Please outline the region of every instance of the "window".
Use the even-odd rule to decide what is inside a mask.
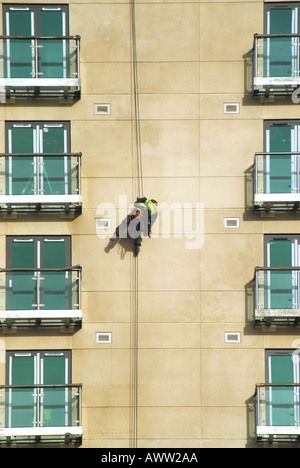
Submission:
[[[299,46],[299,38],[295,36],[293,37],[275,37],[269,40],[268,55],[268,59],[265,65],[268,68],[266,72],[268,76],[279,77],[287,77],[299,75],[299,64],[297,59]],[[265,5],[265,33],[269,35],[278,35],[283,34],[292,35],[299,34],[299,3],[270,3]]]
[[[267,272],[265,289],[266,299],[266,307],[272,309],[299,309],[299,271],[292,267],[300,267],[300,236],[266,236],[265,241],[265,266],[276,269]]]
[[[45,97],[54,96],[68,98],[80,97],[80,79],[79,72],[80,36],[69,36],[69,21],[68,4],[28,4],[3,4],[3,34],[0,38],[0,45],[2,52],[0,59],[0,66],[2,73],[0,80],[0,86],[4,86],[7,99],[12,96]]]
[[[81,266],[71,266],[71,236],[49,236],[45,237],[39,236],[8,236],[6,251],[6,268],[3,268],[0,277],[2,288],[0,292],[0,327],[15,327],[46,326],[51,327],[64,326],[69,328],[69,332],[75,331],[75,327],[81,326],[82,315],[81,304]]]
[[[43,154],[51,154],[66,153],[70,152],[70,127],[68,123],[7,123],[6,126],[6,149],[7,153],[36,153],[40,155],[36,157],[32,156],[24,156],[8,158],[9,170],[6,174],[9,194],[16,195],[24,195],[41,194],[45,195],[68,194],[71,192],[70,188],[71,182],[70,157],[58,156],[43,156]]]
[[[255,158],[254,172],[255,184],[254,205],[256,209],[259,208],[278,210],[299,209],[300,197],[300,168],[299,164],[300,152],[300,120],[293,120],[283,121],[280,120],[276,121],[266,121],[264,124],[264,153],[256,153]]]
[[[300,319],[300,235],[265,235],[265,251],[264,266],[255,268],[255,319],[257,323],[265,323],[268,325],[283,325],[298,324]]]
[[[278,386],[270,387],[268,393],[269,401],[267,417],[268,421],[267,425],[274,426],[299,426],[300,413],[299,398],[299,386],[292,386],[300,383],[300,364],[299,353],[292,350],[268,350],[266,353],[266,382],[269,384],[292,384],[282,387]]]
[[[1,412],[2,416],[1,420],[0,443],[22,443],[26,442],[45,443],[70,443],[81,444],[82,433],[81,418],[81,396],[82,384],[72,384],[71,351],[65,350],[30,350],[26,351],[6,351],[6,385],[0,385]]]
[[[299,155],[290,154],[300,152],[300,121],[277,121],[275,122],[265,122],[265,152],[270,153],[276,153],[266,157],[265,179],[266,189],[266,193],[294,193],[299,192],[299,174],[298,163]],[[277,153],[286,153],[284,154],[275,154]]]
[[[299,441],[300,429],[299,425],[300,413],[300,401],[299,397],[300,381],[300,367],[299,350],[273,349],[266,351],[266,376],[265,383],[256,385],[256,433],[260,440],[272,440],[288,442],[291,441]]]
[[[6,63],[7,69],[6,75],[13,78],[35,77],[52,78],[62,78],[68,76],[66,56],[66,42],[58,38],[68,35],[68,5],[25,5],[3,5],[4,34],[7,36],[21,36],[25,37],[34,36],[52,36],[56,39],[44,39],[36,43],[30,38],[22,40],[16,39],[9,40],[6,44],[7,59]]]
[[[48,236],[47,238],[41,237],[9,237],[7,239],[7,269],[16,269],[7,275],[7,291],[6,306],[8,310],[40,310],[42,315],[44,310],[67,310],[72,309],[72,276],[68,269],[71,265],[71,245],[69,237],[64,237]],[[62,271],[51,271],[51,269],[62,269]]]
[[[70,153],[70,122],[6,122],[6,153],[0,155],[0,163],[2,171],[5,175],[0,178],[0,204],[7,208],[8,204],[14,211],[32,211],[37,209],[44,211],[81,211],[80,178],[81,153]]]
[[[253,86],[254,94],[265,94],[266,96],[279,94],[292,94],[296,87],[300,85],[299,62],[299,45],[300,19],[299,14],[300,2],[265,2],[264,27],[264,34],[254,34],[253,77],[254,77]]]
[[[22,385],[28,385],[29,388],[13,389],[9,389],[6,416],[6,427],[12,427],[16,428],[25,427],[46,427],[72,426],[71,415],[71,393],[63,387],[53,388],[37,388],[35,385],[43,384],[48,385],[63,384],[67,384],[71,383],[71,353],[68,351],[39,351],[21,352],[7,352],[7,385],[13,386]]]

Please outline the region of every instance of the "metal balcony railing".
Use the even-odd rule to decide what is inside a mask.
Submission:
[[[47,268],[39,269],[27,268],[0,269],[0,326],[24,326],[39,325],[44,326],[73,325],[81,325],[82,316],[81,303],[81,266],[75,266],[68,268]]]
[[[37,209],[47,211],[80,211],[82,202],[80,182],[81,176],[81,153],[59,153],[55,154],[37,153],[23,153],[19,154],[3,153],[0,156],[0,206],[2,210],[31,211]]]
[[[28,96],[32,95],[51,96],[80,96],[80,75],[79,71],[80,51],[80,36],[0,36],[0,89],[4,95],[13,95]]]
[[[279,322],[300,321],[300,267],[257,267],[255,270],[255,320],[261,322]]]
[[[47,443],[63,442],[61,441],[80,443],[82,435],[81,410],[82,404],[82,384],[60,384],[50,385],[43,384],[39,385],[0,385],[0,443],[26,443],[35,442]]]
[[[300,201],[300,152],[263,152],[255,154],[254,167],[254,207],[257,209],[263,208],[264,209],[268,206],[273,209],[281,209],[298,208]]]
[[[284,383],[276,384],[260,384],[256,385],[256,434],[259,439],[268,439],[273,438],[279,440],[291,440],[298,439],[300,435],[300,384]]]
[[[255,94],[291,94],[300,84],[299,59],[299,54],[300,34],[278,34],[274,35],[266,34],[254,34],[254,40],[253,63],[253,89]]]

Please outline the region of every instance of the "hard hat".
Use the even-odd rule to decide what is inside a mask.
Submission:
[[[160,203],[159,202],[157,199],[153,198],[152,197],[151,201],[156,204]]]

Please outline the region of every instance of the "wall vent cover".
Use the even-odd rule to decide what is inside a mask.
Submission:
[[[238,114],[239,112],[239,103],[224,103],[224,113],[227,114]]]
[[[110,218],[102,218],[100,219],[96,219],[96,229],[110,229],[111,225],[111,221]]]
[[[240,343],[240,333],[238,332],[226,332],[225,335],[225,342],[228,343]]]
[[[95,107],[95,114],[98,115],[109,115],[110,113],[110,104],[95,104],[94,109]]]
[[[228,229],[238,229],[239,227],[239,218],[224,218],[224,227]]]
[[[102,332],[100,333],[96,333],[96,343],[101,343],[99,344],[106,343],[111,343],[111,333],[109,332]]]

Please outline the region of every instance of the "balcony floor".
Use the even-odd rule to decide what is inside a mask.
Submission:
[[[41,427],[19,428],[0,428],[0,443],[8,445],[22,443],[24,444],[40,442],[41,444],[46,443],[59,443],[64,442],[68,444],[72,442],[80,446],[83,432],[82,426],[67,426],[65,427]]]

